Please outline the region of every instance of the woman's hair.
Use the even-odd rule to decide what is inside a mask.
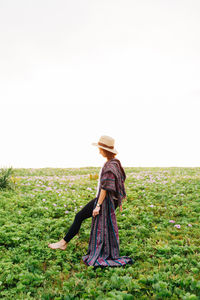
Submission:
[[[104,153],[108,159],[112,159],[115,158],[115,157],[117,154],[111,152],[101,148]]]

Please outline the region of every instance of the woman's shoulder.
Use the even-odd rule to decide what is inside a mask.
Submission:
[[[123,168],[119,159],[113,158],[115,159],[110,160],[110,165],[109,165],[112,172],[113,169],[113,172],[117,170],[117,174],[118,173],[119,169],[121,173],[124,178],[125,181],[126,177],[126,176],[124,168]]]
[[[120,160],[116,158],[113,158],[109,160],[104,164],[107,165],[112,165],[117,163],[117,164],[121,165],[121,164]]]
[[[115,158],[112,159],[106,162],[103,168],[103,172],[114,172],[114,173],[118,170],[116,169],[120,170],[119,169],[123,170],[123,169],[119,160]]]
[[[114,158],[108,161],[108,165],[117,167],[122,169],[123,168],[119,159]]]

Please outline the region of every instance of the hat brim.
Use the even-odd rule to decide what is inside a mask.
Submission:
[[[104,149],[115,154],[119,154],[118,153],[116,149],[111,149],[101,146],[100,145],[96,143],[92,143],[93,146],[98,146],[96,147]]]

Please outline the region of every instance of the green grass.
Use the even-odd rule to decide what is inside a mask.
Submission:
[[[123,204],[122,214],[117,207],[116,214],[118,224],[121,256],[126,255],[132,257],[134,264],[116,268],[95,269],[85,266],[81,257],[87,253],[91,224],[91,218],[84,221],[78,234],[69,243],[66,251],[48,249],[48,243],[57,241],[64,236],[74,219],[75,214],[95,196],[96,192],[97,180],[91,180],[89,174],[98,174],[100,168],[91,167],[76,169],[14,169],[13,181],[16,187],[14,191],[5,189],[0,191],[0,299],[40,299],[44,300],[57,299],[180,299],[194,300],[200,299],[200,230],[199,226],[200,214],[200,168],[125,168],[127,176],[126,184],[127,200]]]

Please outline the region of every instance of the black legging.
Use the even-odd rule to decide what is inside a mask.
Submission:
[[[96,199],[95,197],[94,199],[89,202],[77,213],[74,219],[74,221],[70,228],[69,229],[64,239],[67,243],[77,234],[80,228],[82,221],[87,218],[92,217],[92,213],[94,208],[94,203]],[[115,209],[118,207],[118,201],[114,201]]]

